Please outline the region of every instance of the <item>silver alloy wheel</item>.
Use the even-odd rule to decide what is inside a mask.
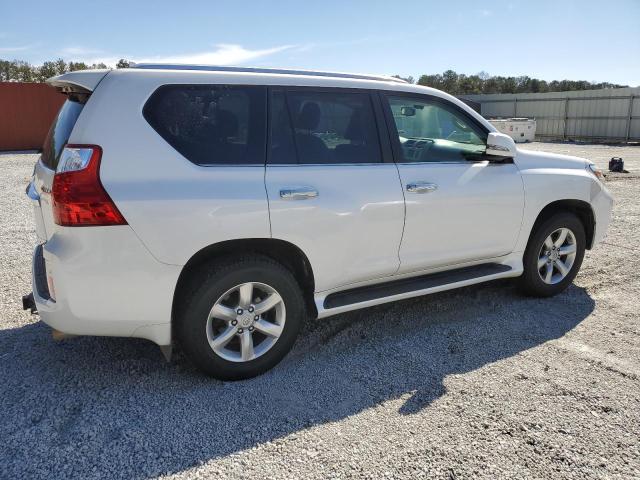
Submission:
[[[571,270],[575,260],[577,249],[576,239],[574,234],[569,228],[559,228],[550,234],[545,240],[540,250],[537,267],[540,277],[545,283],[550,285],[559,283],[568,275]]]
[[[259,282],[248,282],[233,287],[223,294],[215,303],[208,316],[206,326],[206,333],[209,344],[216,354],[226,360],[234,362],[246,362],[259,357],[264,354],[275,345],[283,331],[286,318],[284,301],[278,292],[270,286]]]

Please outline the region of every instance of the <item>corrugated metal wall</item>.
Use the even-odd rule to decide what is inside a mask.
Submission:
[[[623,88],[619,89],[589,90],[565,92],[510,94],[468,95],[464,97],[481,104],[481,113],[485,118],[504,117],[522,117],[535,118],[537,122],[536,136],[542,138],[597,139],[623,141],[640,140],[640,88]]]
[[[48,85],[39,83],[0,82],[0,150],[18,150],[37,149],[41,148],[50,126],[66,97]]]

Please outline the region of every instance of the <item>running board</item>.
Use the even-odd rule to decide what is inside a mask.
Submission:
[[[406,278],[369,286],[355,288],[330,294],[324,299],[323,307],[328,310],[343,307],[350,305],[373,301],[405,294],[472,280],[478,280],[484,277],[488,277],[508,272],[512,270],[511,266],[495,263],[488,263],[429,274],[417,277]]]

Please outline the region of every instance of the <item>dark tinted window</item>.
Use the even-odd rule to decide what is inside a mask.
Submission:
[[[485,151],[487,134],[476,125],[465,114],[454,107],[441,102],[401,96],[388,96],[389,106],[397,129],[404,162],[439,162],[464,161]]]
[[[365,93],[297,91],[282,93],[275,92],[272,102],[271,124],[272,128],[272,144],[271,163],[328,164],[361,163],[374,163],[382,161],[374,114],[369,95]]]
[[[155,92],[144,107],[144,117],[162,138],[191,162],[201,165],[228,164],[263,164],[265,155],[265,132],[266,128],[265,99],[266,91],[263,87],[243,86],[197,85],[172,85],[162,87]]]
[[[271,136],[271,151],[269,163],[287,164],[298,163],[290,117],[285,100],[284,92],[280,91],[273,91],[271,99],[270,114]]]
[[[71,100],[67,100],[63,105],[53,122],[44,143],[41,159],[42,163],[49,168],[55,170],[62,150],[68,141],[74,126],[83,108],[84,104]]]

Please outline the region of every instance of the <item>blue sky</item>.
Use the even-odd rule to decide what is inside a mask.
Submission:
[[[409,75],[416,77],[423,73],[437,73],[450,69],[469,74],[485,71],[493,75],[526,75],[546,79],[566,79],[613,82],[640,86],[640,0],[580,1],[515,0],[475,1],[382,1],[350,2],[346,0],[284,1],[134,1],[17,1],[1,0],[0,8],[0,58],[17,58],[36,63],[55,58],[112,64],[122,57],[137,61],[158,61],[282,67]]]

